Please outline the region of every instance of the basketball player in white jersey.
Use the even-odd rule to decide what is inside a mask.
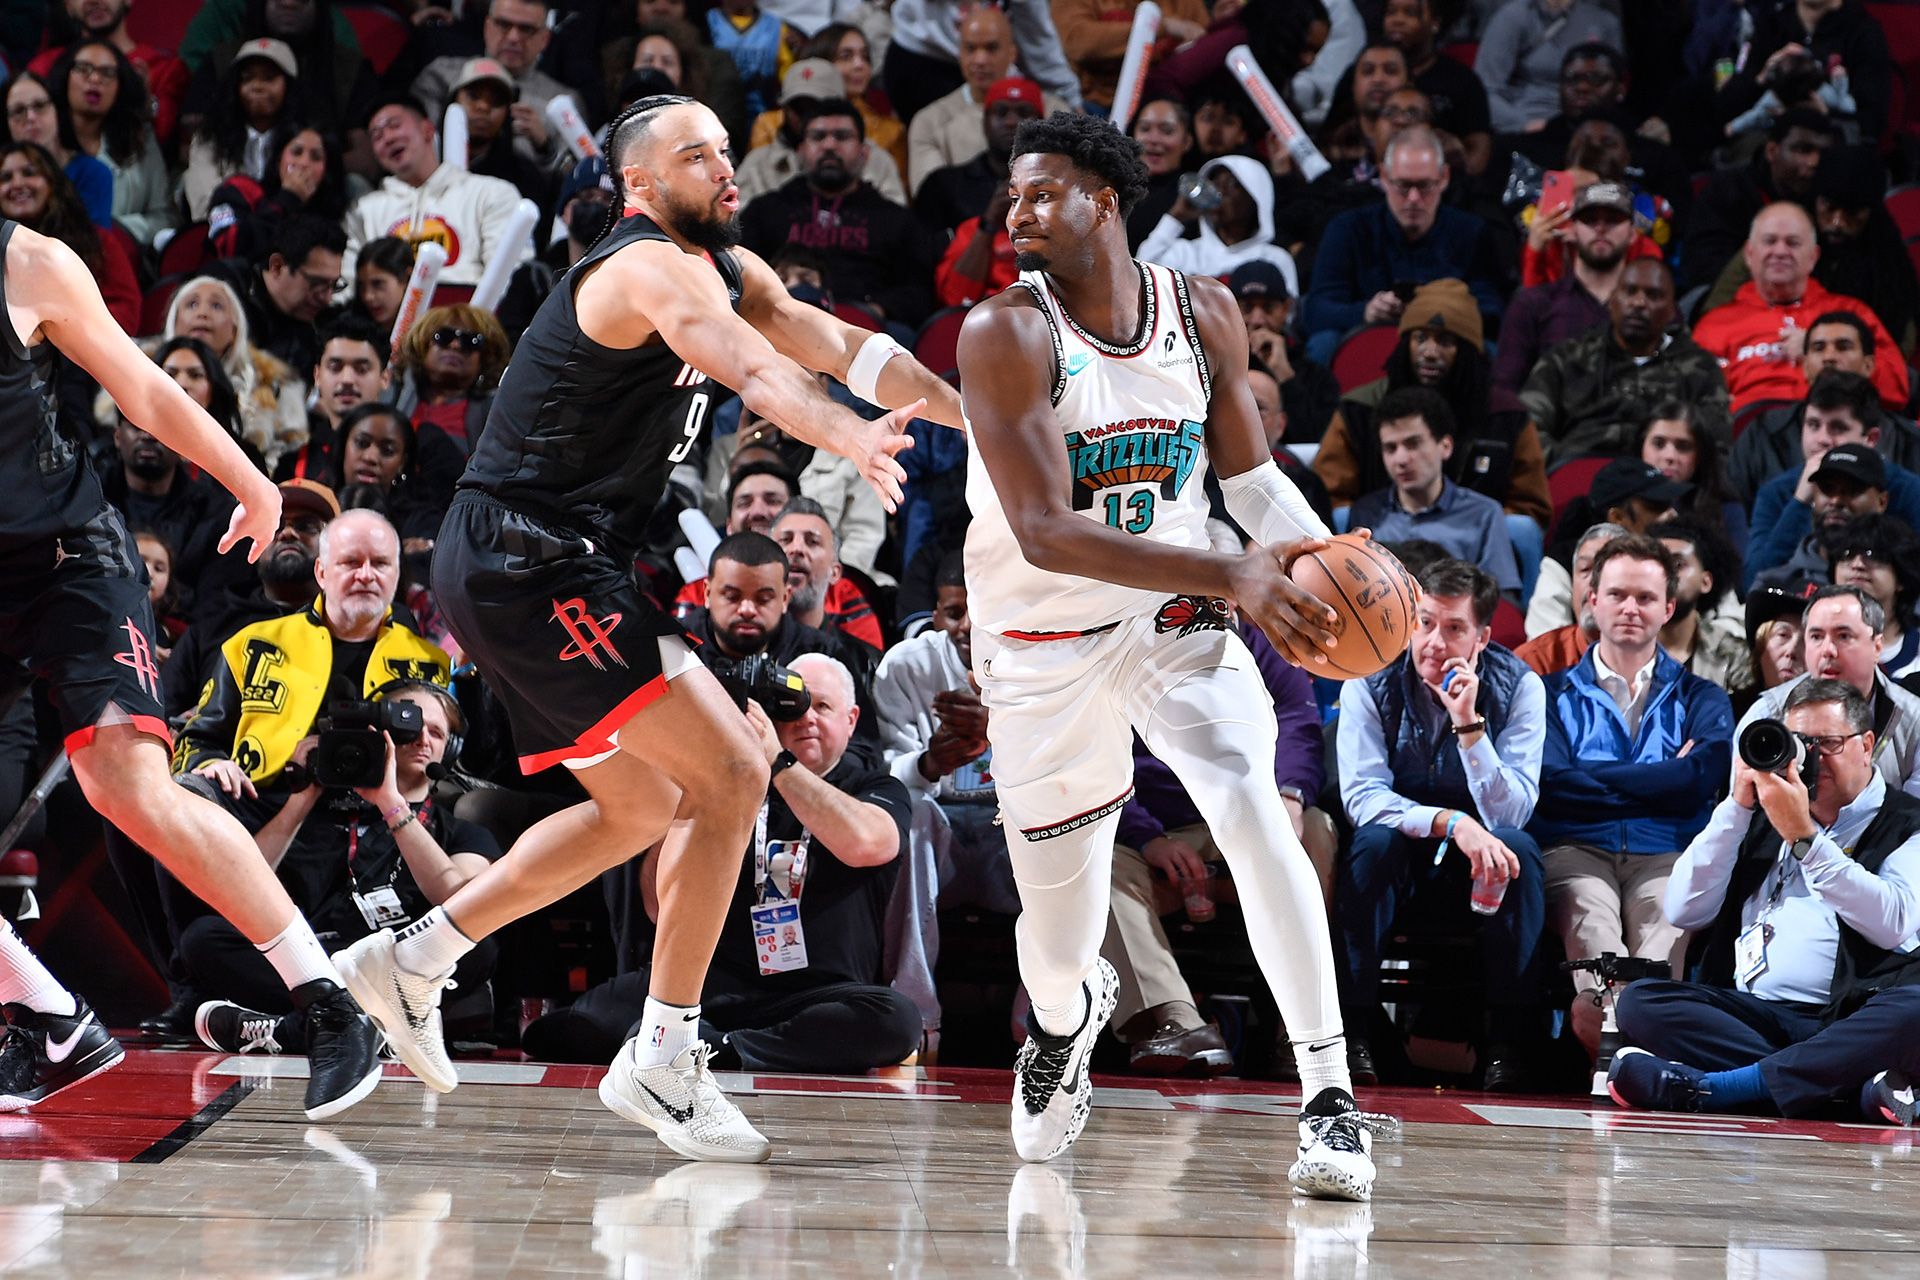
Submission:
[[[1285,576],[1291,559],[1330,535],[1269,455],[1246,377],[1249,350],[1237,305],[1222,284],[1133,261],[1126,245],[1125,216],[1147,186],[1138,146],[1101,119],[1061,114],[1022,125],[1015,143],[1008,224],[1022,278],[969,315],[958,344],[963,406],[970,429],[969,503],[975,513],[965,547],[975,671],[987,708],[998,795],[1024,911],[1016,928],[1020,969],[1032,1002],[1028,1039],[1017,1060],[1012,1132],[1020,1156],[1040,1162],[1067,1150],[1085,1123],[1091,1096],[1086,1059],[1115,1002],[1117,975],[1098,955],[1107,924],[1112,850],[1119,811],[1132,794],[1131,733],[1136,731],[1193,796],[1233,874],[1255,952],[1294,1040],[1305,1097],[1292,1184],[1309,1195],[1367,1200],[1374,1176],[1369,1141],[1351,1096],[1326,917],[1317,881],[1274,782],[1275,714],[1250,654],[1227,622],[1233,604],[1264,629],[1284,656],[1312,672],[1332,642],[1332,612]],[[1208,550],[1204,474],[1212,460],[1230,512],[1258,544],[1241,557]]]

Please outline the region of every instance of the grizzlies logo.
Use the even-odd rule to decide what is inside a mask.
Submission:
[[[1224,600],[1198,595],[1182,595],[1169,600],[1160,610],[1155,620],[1156,631],[1160,633],[1177,632],[1181,637],[1200,630],[1225,630],[1229,622],[1228,606]]]
[[[1091,510],[1102,491],[1135,484],[1154,484],[1162,500],[1174,500],[1197,468],[1204,448],[1204,426],[1200,422],[1158,418],[1133,418],[1065,436],[1069,454],[1075,510]]]

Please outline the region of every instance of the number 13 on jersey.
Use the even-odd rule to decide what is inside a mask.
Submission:
[[[1132,534],[1141,534],[1150,529],[1154,521],[1156,496],[1152,489],[1141,489],[1127,495],[1111,491],[1102,497],[1106,526]]]

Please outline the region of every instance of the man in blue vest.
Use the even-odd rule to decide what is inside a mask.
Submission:
[[[1524,1083],[1517,1055],[1541,997],[1537,955],[1544,924],[1544,879],[1539,845],[1524,830],[1537,801],[1547,710],[1542,680],[1505,648],[1490,643],[1490,625],[1500,588],[1486,572],[1460,560],[1440,560],[1419,575],[1423,594],[1409,651],[1381,673],[1342,686],[1337,743],[1346,809],[1356,832],[1335,891],[1335,920],[1343,946],[1342,1007],[1355,1082],[1374,1083],[1378,1076],[1364,1035],[1377,1008],[1381,946],[1409,899],[1427,920],[1469,918],[1470,879],[1505,888],[1481,932],[1489,1012],[1482,1063],[1484,1088],[1510,1092]]]
[[[1667,960],[1682,936],[1661,910],[1668,875],[1683,849],[1706,824],[1730,762],[1733,713],[1724,690],[1684,669],[1658,646],[1661,630],[1675,610],[1679,564],[1665,544],[1647,535],[1629,534],[1600,547],[1583,590],[1600,635],[1575,667],[1547,678],[1549,711],[1539,807],[1529,828],[1545,849],[1546,897],[1550,918],[1570,958],[1591,958],[1606,952]],[[1592,973],[1577,972],[1570,1023],[1590,1054],[1598,1051],[1603,1015],[1603,988]]]
[[[1920,1070],[1920,801],[1891,787],[1874,765],[1873,709],[1854,685],[1816,677],[1794,687],[1783,716],[1803,758],[1778,774],[1735,763],[1733,790],[1675,865],[1666,890],[1665,912],[1675,925],[1695,932],[1688,959],[1697,982],[1651,980],[1632,983],[1619,999],[1619,1021],[1629,1046],[1614,1058],[1607,1084],[1617,1103],[1635,1108],[1704,1112],[1761,1109],[1793,1117],[1823,1113],[1839,1099],[1874,1123],[1911,1124],[1914,1114],[1912,1079]]]

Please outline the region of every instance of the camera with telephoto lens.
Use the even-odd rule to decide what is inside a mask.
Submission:
[[[1599,956],[1563,962],[1560,968],[1567,972],[1585,971],[1593,973],[1597,979],[1608,986],[1621,985],[1644,979],[1671,977],[1671,969],[1668,961],[1641,957],[1623,956],[1613,952],[1604,952]]]
[[[320,786],[352,789],[378,786],[385,775],[385,732],[397,746],[417,741],[423,731],[423,714],[419,705],[404,699],[382,701],[338,701],[331,704],[328,713],[315,723],[319,738],[307,762],[313,778]]]
[[[759,704],[774,722],[790,722],[800,719],[811,707],[811,695],[802,677],[762,653],[734,659],[714,651],[714,645],[702,646],[700,654],[705,664],[743,712],[749,700]]]
[[[1803,740],[1779,719],[1765,718],[1754,721],[1738,737],[1737,748],[1741,759],[1753,770],[1786,776],[1790,765],[1796,766],[1811,802],[1818,779],[1818,769],[1809,769],[1809,752]]]

